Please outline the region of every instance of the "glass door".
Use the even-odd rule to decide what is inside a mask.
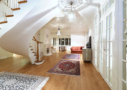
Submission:
[[[97,16],[94,21],[95,25],[94,23],[95,27],[95,32],[94,30],[95,36],[95,66],[97,66],[97,52],[98,54],[97,44],[98,32],[97,20]]]
[[[124,0],[123,3],[123,54],[122,67],[122,90],[127,90],[127,0]]]
[[[99,64],[99,69],[102,75],[103,73],[103,22],[100,22],[100,47],[99,45],[100,49],[99,52],[100,50],[100,54],[99,57],[100,55],[99,62],[100,66]]]
[[[108,82],[112,85],[112,43],[113,41],[111,39],[112,34],[113,36],[112,31],[112,27],[113,29],[112,25],[113,27],[112,22],[112,13],[110,13],[106,18],[106,60],[107,58],[106,63],[106,78]]]

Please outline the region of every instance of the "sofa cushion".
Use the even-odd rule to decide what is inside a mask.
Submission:
[[[77,50],[81,50],[81,49],[80,45],[78,48],[77,46]]]
[[[76,47],[72,47],[71,50],[73,51],[77,51],[79,49]]]

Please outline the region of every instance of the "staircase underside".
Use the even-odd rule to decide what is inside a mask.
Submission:
[[[17,20],[15,19],[9,19],[13,21],[12,22],[11,24],[11,21],[6,21],[0,22],[0,24],[4,25],[1,27],[4,28],[8,28],[8,31],[7,31],[1,34],[4,34],[2,35],[1,35],[0,42],[0,46],[4,49],[10,52],[25,56],[31,59],[30,55],[29,54],[29,47],[30,49],[29,45],[33,37],[38,30],[39,30],[45,25],[60,12],[60,10],[57,6],[57,1],[53,6],[54,1],[50,0],[44,1],[46,0],[38,0],[39,2],[33,7],[35,8],[31,8],[31,10],[20,19],[22,20],[19,20],[10,30],[9,26],[14,23],[13,20]],[[12,10],[16,12],[20,11],[20,9],[20,8],[13,8]],[[14,15],[6,15],[6,17],[10,17],[14,18],[16,17],[15,13]],[[48,3],[51,2],[48,7],[47,8],[47,3]],[[20,4],[23,3],[27,3],[25,2],[19,2]],[[25,7],[24,9],[21,8],[21,10],[23,10],[25,11]],[[31,1],[35,2],[37,1],[33,0]],[[6,31],[4,30],[6,29],[2,30],[0,31]],[[8,24],[3,24],[3,23],[7,23]],[[18,15],[17,18],[18,19],[19,19]],[[31,53],[33,54],[36,52]],[[19,14],[18,12],[17,14]],[[19,11],[16,11],[17,10]]]

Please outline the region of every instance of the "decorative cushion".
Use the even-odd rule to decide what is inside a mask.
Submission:
[[[80,49],[81,50],[85,47],[81,46]]]

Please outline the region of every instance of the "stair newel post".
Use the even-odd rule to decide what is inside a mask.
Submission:
[[[39,61],[41,61],[41,41],[39,44]]]
[[[39,62],[39,42],[37,40],[37,62]]]

